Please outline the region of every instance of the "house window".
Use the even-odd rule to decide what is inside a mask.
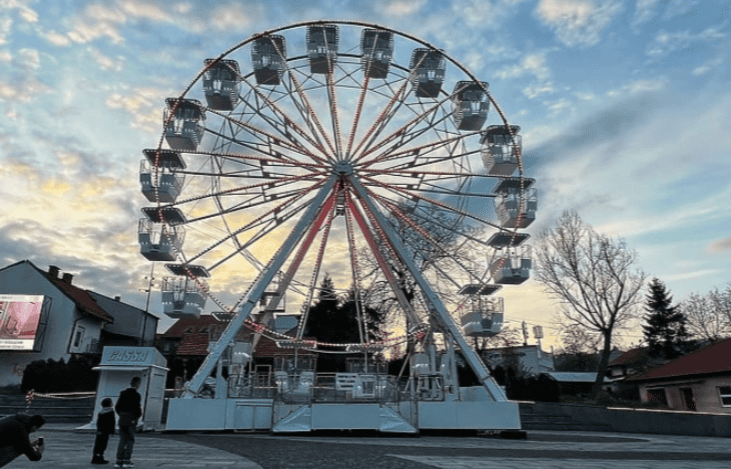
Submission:
[[[727,407],[731,407],[731,386],[721,386],[717,388],[718,390],[722,405],[722,406]]]
[[[666,395],[665,388],[655,388],[647,390],[647,397],[648,401],[653,402],[659,403],[663,405],[667,406],[667,399]]]
[[[78,348],[80,345],[83,338],[84,332],[85,330],[83,326],[78,326],[75,335],[73,343],[73,347]]]

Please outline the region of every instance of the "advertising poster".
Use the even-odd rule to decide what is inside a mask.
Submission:
[[[33,351],[41,315],[44,297],[40,295],[0,295],[0,350]]]

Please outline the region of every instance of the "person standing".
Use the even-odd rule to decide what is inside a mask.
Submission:
[[[41,459],[45,446],[41,438],[31,443],[30,440],[30,434],[44,425],[45,419],[40,415],[35,415],[31,416],[23,413],[18,414],[0,419],[0,467],[3,467],[20,455],[25,454],[30,461],[38,461]]]
[[[119,418],[118,422],[120,438],[117,449],[115,468],[133,468],[134,464],[131,460],[135,438],[135,431],[138,420],[142,416],[141,396],[137,390],[141,383],[141,377],[135,376],[130,383],[130,387],[121,392],[114,408]]]
[[[104,459],[104,453],[107,447],[109,436],[115,433],[115,414],[112,399],[108,398],[104,398],[101,402],[101,408],[97,416],[96,429],[96,437],[93,450],[93,457],[91,461],[92,464],[106,464],[109,462]]]

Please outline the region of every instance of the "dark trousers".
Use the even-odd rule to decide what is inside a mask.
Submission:
[[[101,432],[97,432],[93,449],[93,456],[103,456],[108,444],[109,434]]]
[[[118,463],[131,460],[135,438],[135,426],[119,426],[119,445],[118,443],[116,458]]]
[[[0,468],[8,464],[20,455],[12,446],[6,446],[1,448],[0,449]]]

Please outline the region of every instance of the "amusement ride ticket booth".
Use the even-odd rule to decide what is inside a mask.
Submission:
[[[143,413],[139,425],[143,431],[157,430],[161,427],[161,423],[166,379],[168,370],[165,359],[159,351],[153,347],[108,346],[103,349],[102,359],[99,365],[92,369],[100,371],[92,422],[80,429],[95,429],[97,415],[101,407],[101,401],[105,398],[111,398],[115,404],[122,390],[129,387],[131,379],[136,376],[140,377],[142,381],[138,391],[142,397],[141,401]]]

